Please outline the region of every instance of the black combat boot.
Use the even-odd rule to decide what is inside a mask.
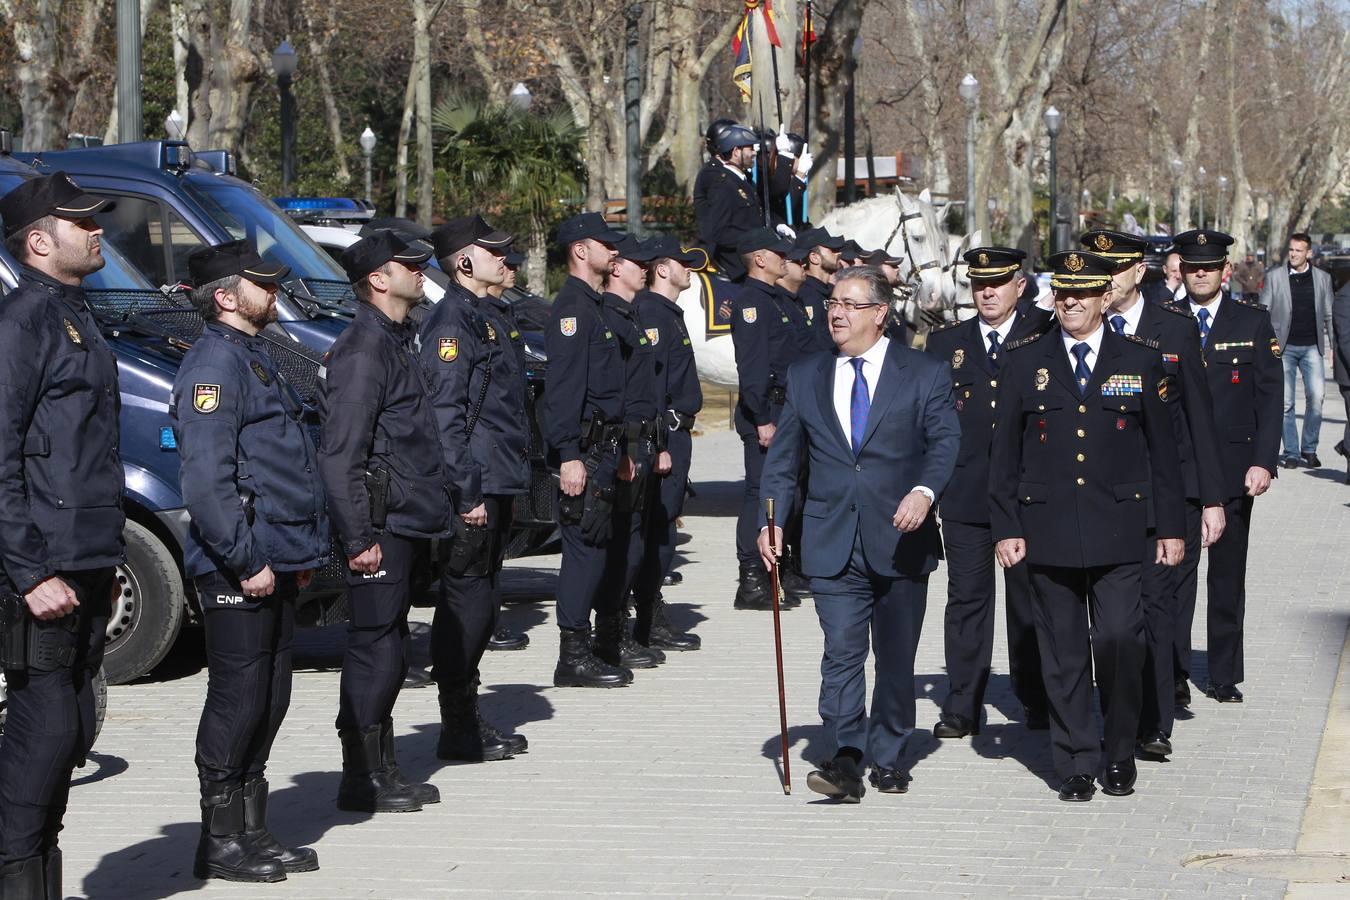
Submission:
[[[734,602],[734,608],[753,610],[772,610],[772,601],[769,577],[762,564],[758,560],[750,562],[741,562],[739,569],[739,583]]]
[[[782,555],[779,567],[780,585],[783,592],[782,605],[798,606],[803,599],[809,599],[812,595],[810,580],[801,572],[800,557],[794,552],[789,551]]]
[[[245,779],[243,787],[243,803],[245,827],[245,837],[261,855],[273,858],[279,861],[287,873],[315,871],[319,869],[317,854],[312,848],[289,848],[282,845],[267,829],[267,803],[269,791],[268,782],[260,776]]]
[[[41,855],[12,861],[0,867],[0,898],[20,900],[46,900],[46,893],[44,889],[44,870],[45,860]]]
[[[44,854],[45,888],[44,900],[65,900],[65,895],[62,888],[62,854],[59,848],[55,848]],[[8,898],[9,895],[0,890],[0,898]]]
[[[631,632],[629,625],[631,611],[626,607],[620,615],[620,638],[621,660],[622,665],[632,668],[650,668],[666,662],[666,656],[661,649],[649,646],[636,641]],[[645,662],[649,657],[653,661],[649,664]]]
[[[526,634],[514,630],[505,625],[500,625],[494,631],[488,643],[487,650],[492,651],[510,651],[523,650],[529,646],[529,638]]]
[[[476,678],[473,684],[475,695],[475,708],[479,729],[483,736],[484,743],[505,742],[510,748],[512,755],[524,753],[528,750],[528,741],[523,735],[509,731],[503,732],[497,728],[482,715],[481,707],[477,702],[477,690],[481,683]]]
[[[381,723],[380,742],[380,766],[392,781],[411,792],[418,802],[424,805],[439,803],[441,798],[437,786],[427,783],[411,782],[402,775],[397,762],[393,731],[392,718],[387,718]]]
[[[488,734],[481,729],[477,706],[477,688],[471,684],[466,687],[442,688],[439,696],[441,715],[441,731],[437,746],[437,758],[444,760],[478,762],[502,760],[512,757],[511,746],[496,733]]]
[[[202,879],[215,878],[240,882],[277,882],[286,879],[285,867],[279,859],[265,854],[247,838],[242,787],[228,788],[204,784],[201,802],[202,814],[202,829],[194,863],[194,876]]]
[[[607,663],[592,652],[589,628],[575,629],[560,629],[560,653],[554,676],[554,685],[558,687],[597,687],[601,688],[622,687],[631,684],[633,677],[631,670]]]
[[[421,811],[422,806],[411,789],[395,781],[384,767],[381,748],[382,725],[378,724],[358,729],[339,730],[343,753],[343,770],[337,798],[337,807],[342,810],[368,813]]]
[[[659,593],[649,600],[638,599],[635,603],[636,610],[634,630],[634,639],[640,644],[647,647],[673,651],[689,651],[701,649],[701,640],[697,635],[677,632],[668,620],[667,609],[662,597]]]
[[[644,668],[654,668],[660,663],[654,653],[639,645],[628,634],[626,625],[627,619],[623,612],[596,614],[595,634],[593,645],[593,654],[607,664],[627,669]]]

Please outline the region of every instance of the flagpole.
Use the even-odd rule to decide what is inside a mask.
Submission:
[[[810,101],[812,84],[811,75],[811,46],[813,42],[813,0],[806,0],[805,25],[803,33],[803,58],[805,77],[804,118],[804,151],[810,153],[811,113]],[[810,221],[809,202],[809,175],[803,193],[803,222]]]

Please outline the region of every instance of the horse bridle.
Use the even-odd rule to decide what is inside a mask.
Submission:
[[[901,235],[910,269],[907,278],[914,278],[919,276],[922,271],[938,266],[942,272],[946,272],[950,266],[943,266],[936,260],[932,260],[923,264],[917,264],[913,256],[910,244],[906,222],[911,219],[922,218],[922,212],[906,213],[900,203],[898,192],[896,198],[897,206],[901,208],[897,224],[883,245],[883,250],[887,250],[897,234]]]

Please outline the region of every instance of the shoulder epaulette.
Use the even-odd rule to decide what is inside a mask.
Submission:
[[[968,320],[956,320],[930,329],[930,334],[940,333],[965,323],[963,322]]]
[[[1228,299],[1229,299],[1241,305],[1256,309],[1264,310],[1267,309],[1258,302],[1249,300],[1235,296],[1229,295]]]
[[[1021,348],[1030,345],[1034,343],[1052,331],[1057,329],[1057,320],[1051,319],[1045,322],[1038,331],[1032,333],[1010,342],[1004,344],[1002,349],[1009,351]]]
[[[1167,311],[1190,319],[1194,319],[1194,315],[1189,309],[1173,303],[1158,303],[1157,306],[1162,309]]]
[[[1123,336],[1130,341],[1144,346],[1154,350],[1158,350],[1160,346],[1156,340],[1145,338],[1132,334],[1124,334]]]

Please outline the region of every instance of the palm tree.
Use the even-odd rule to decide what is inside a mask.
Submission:
[[[533,115],[508,104],[496,104],[461,96],[451,96],[439,103],[431,117],[433,129],[441,137],[442,170],[469,208],[482,209],[497,206],[509,218],[523,218],[528,232],[526,274],[531,289],[542,293],[545,284],[547,235],[550,222],[558,216],[564,202],[579,197],[583,191],[585,170],[580,157],[585,133],[565,109]]]

